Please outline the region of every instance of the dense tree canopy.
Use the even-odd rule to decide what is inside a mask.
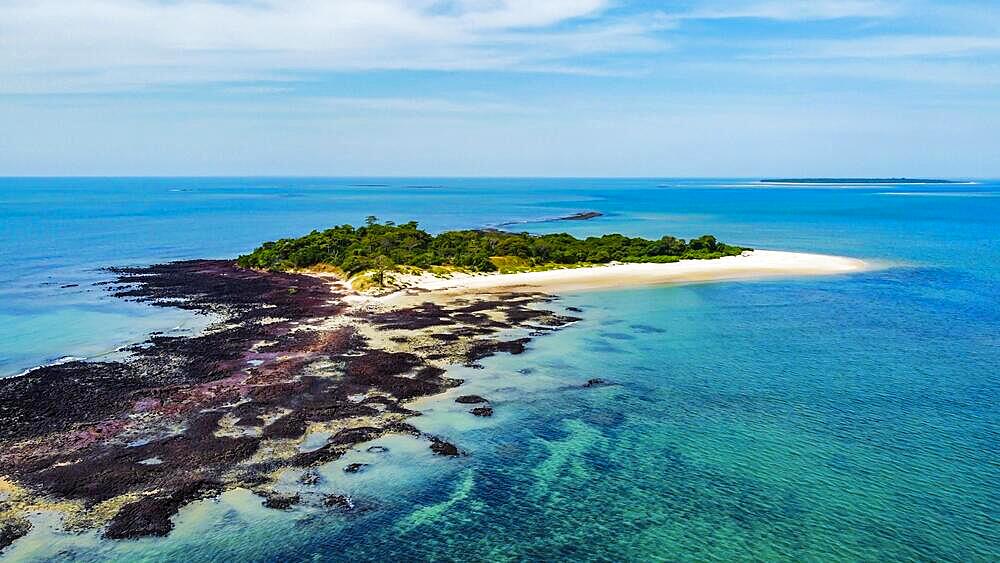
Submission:
[[[493,259],[499,257],[516,257],[535,265],[622,262],[671,262],[683,259],[709,259],[738,254],[745,248],[720,243],[711,234],[687,241],[669,236],[654,240],[628,237],[618,234],[580,239],[566,233],[539,235],[488,230],[466,230],[445,232],[434,236],[418,228],[416,221],[400,224],[380,223],[373,217],[369,217],[361,228],[344,225],[321,231],[314,231],[303,237],[265,243],[251,253],[240,257],[237,262],[242,267],[275,270],[306,268],[321,264],[335,266],[350,274],[372,269],[383,271],[392,266],[401,265],[425,268],[433,266],[454,266],[476,271],[493,271],[497,269]]]

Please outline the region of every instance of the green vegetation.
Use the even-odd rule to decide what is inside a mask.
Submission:
[[[439,267],[452,267],[478,272],[514,272],[618,262],[673,262],[683,259],[711,259],[738,254],[747,249],[720,243],[710,234],[688,241],[668,236],[655,240],[632,238],[617,234],[579,239],[566,233],[541,235],[480,230],[449,231],[435,236],[419,229],[415,221],[399,225],[390,222],[381,223],[374,217],[368,217],[365,226],[358,228],[345,224],[323,231],[314,231],[303,237],[265,243],[250,254],[239,257],[238,264],[242,267],[280,271],[310,268],[341,271],[350,276],[370,269],[380,286],[387,272],[412,267],[435,270]]]

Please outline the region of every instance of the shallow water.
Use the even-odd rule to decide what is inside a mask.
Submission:
[[[756,188],[740,180],[596,180],[314,179],[0,180],[0,215],[3,219],[0,374],[53,359],[107,349],[184,322],[184,316],[115,302],[83,284],[104,278],[95,266],[235,254],[267,239],[375,215],[392,220],[416,219],[433,230],[551,217],[595,208],[609,215],[589,221],[527,224],[536,232],[716,235],[724,241],[766,248],[838,253],[891,263],[891,268],[843,277],[676,286],[571,294],[559,303],[584,309],[582,323],[536,340],[525,355],[490,357],[484,370],[456,369],[468,383],[448,396],[421,400],[416,426],[453,440],[471,455],[457,460],[432,457],[425,444],[408,437],[384,438],[388,453],[359,451],[325,468],[319,489],[356,496],[359,509],[346,515],[304,505],[286,513],[262,508],[259,499],[242,490],[184,508],[171,537],[116,543],[49,530],[41,519],[35,532],[4,555],[8,559],[135,560],[401,559],[923,560],[987,561],[1000,559],[1000,291],[1000,199],[1000,183],[954,186],[905,186],[898,190],[950,197],[889,197],[885,186],[846,189]],[[473,417],[452,396],[469,392],[490,397],[497,414],[487,419]],[[360,474],[345,474],[341,468],[356,461],[371,464]],[[614,384],[581,389],[594,376]]]

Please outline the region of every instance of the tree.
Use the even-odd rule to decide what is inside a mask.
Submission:
[[[717,248],[717,241],[713,235],[705,235],[691,240],[688,245],[692,250],[700,250],[715,251]]]
[[[380,287],[384,287],[385,277],[385,272],[392,270],[395,266],[392,260],[386,255],[379,255],[375,260],[373,265],[376,275],[376,281]]]
[[[667,236],[654,240],[612,234],[581,239],[565,233],[534,235],[499,231],[469,230],[451,231],[433,235],[419,228],[416,222],[397,224],[389,222],[379,224],[377,216],[369,216],[361,229],[346,225],[320,231],[314,231],[303,237],[265,243],[251,253],[237,259],[240,266],[278,271],[308,267],[321,263],[340,268],[350,275],[369,270],[381,286],[385,284],[385,272],[402,265],[424,268],[436,265],[464,267],[476,271],[492,271],[495,267],[491,257],[517,257],[520,263],[539,265],[549,263],[572,264],[585,262],[604,263],[611,261],[640,262],[668,262],[667,258],[686,259],[709,259],[739,254],[744,248],[719,243],[711,234],[696,238],[687,243],[679,238]]]

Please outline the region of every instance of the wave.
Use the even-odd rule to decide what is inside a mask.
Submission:
[[[6,376],[14,378],[24,376],[36,370],[44,368],[63,364],[75,361],[84,361],[88,358],[75,356],[63,356],[50,362],[35,366],[27,369],[21,372],[11,376]]]

